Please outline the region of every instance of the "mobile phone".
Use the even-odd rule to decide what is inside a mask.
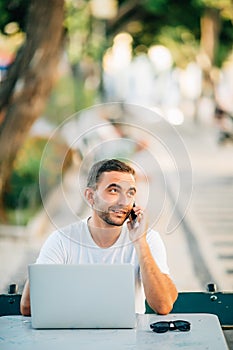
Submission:
[[[130,215],[131,215],[131,217],[132,221],[136,221],[137,217],[137,216],[132,208]],[[134,203],[133,206],[134,207],[137,205]]]

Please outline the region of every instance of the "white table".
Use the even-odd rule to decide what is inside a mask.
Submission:
[[[198,349],[203,350],[224,350],[228,348],[217,316],[209,314],[172,314],[164,316],[147,314],[149,315],[137,315],[137,325],[135,329],[58,329],[36,330],[31,327],[31,321],[30,317],[16,316],[8,316],[0,317],[0,350],[42,350],[46,349],[55,350],[90,350],[88,349],[97,350],[126,350],[134,349],[147,350],[157,349],[161,350],[186,349],[194,350]],[[188,320],[191,324],[191,330],[187,332],[171,331],[162,334],[158,334],[151,331],[149,327],[150,323],[162,320],[175,320],[177,319]]]

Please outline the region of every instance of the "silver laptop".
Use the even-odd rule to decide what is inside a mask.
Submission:
[[[52,264],[34,264],[29,266],[30,298],[31,305],[32,323],[33,328],[135,328],[135,293],[134,270],[133,265],[129,264],[113,265],[101,264],[68,265]]]

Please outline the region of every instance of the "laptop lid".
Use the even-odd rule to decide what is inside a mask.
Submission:
[[[135,327],[135,294],[134,267],[130,264],[85,264],[81,265],[39,264],[29,265],[30,300],[31,304],[32,324],[32,328],[131,328]]]

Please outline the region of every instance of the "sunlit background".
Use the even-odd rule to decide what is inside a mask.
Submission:
[[[181,1],[159,0],[136,1],[124,0],[66,0],[60,26],[64,28],[64,36],[58,66],[54,63],[53,83],[49,74],[43,74],[43,82],[48,81],[48,92],[38,101],[34,93],[38,77],[36,68],[44,54],[38,39],[40,31],[31,32],[29,9],[31,1],[0,1],[0,97],[0,148],[7,147],[4,140],[5,122],[14,110],[29,105],[23,109],[26,118],[30,108],[33,113],[28,118],[30,126],[13,155],[13,161],[7,181],[3,180],[3,164],[1,168],[0,249],[0,290],[4,291],[9,283],[16,282],[21,288],[26,277],[26,265],[34,260],[43,241],[54,228],[54,221],[61,226],[75,219],[67,206],[63,207],[64,198],[73,205],[80,218],[86,214],[84,206],[77,188],[77,175],[81,166],[85,174],[91,162],[106,155],[126,158],[139,165],[139,187],[143,190],[143,170],[153,189],[154,202],[149,202],[149,213],[153,220],[153,213],[163,211],[155,226],[161,233],[167,247],[171,272],[180,290],[204,290],[208,282],[215,282],[220,290],[232,290],[233,286],[233,133],[233,32],[232,28],[233,14],[232,0],[212,0]],[[22,53],[26,56],[32,47],[39,45],[18,77],[14,65]],[[175,205],[177,218],[184,219],[172,234],[167,235],[166,226]],[[180,186],[182,192],[190,192],[190,180],[192,187],[192,198],[176,206]],[[10,146],[17,139],[14,127],[18,123],[12,122],[12,136],[7,137]],[[58,9],[64,1],[55,0],[44,10],[49,12],[51,4]],[[47,39],[53,46],[53,28],[48,27]],[[173,156],[178,166],[178,181],[176,177],[177,170],[169,164]],[[23,93],[25,80],[32,88]],[[184,156],[183,149],[190,156],[190,165]],[[46,62],[37,68],[43,72]],[[109,107],[92,107],[107,103]],[[165,173],[166,189],[162,179]],[[106,142],[106,148],[98,147]],[[41,198],[40,185],[42,189],[43,204]],[[91,161],[85,163],[87,155]],[[164,120],[161,126],[157,120]]]

